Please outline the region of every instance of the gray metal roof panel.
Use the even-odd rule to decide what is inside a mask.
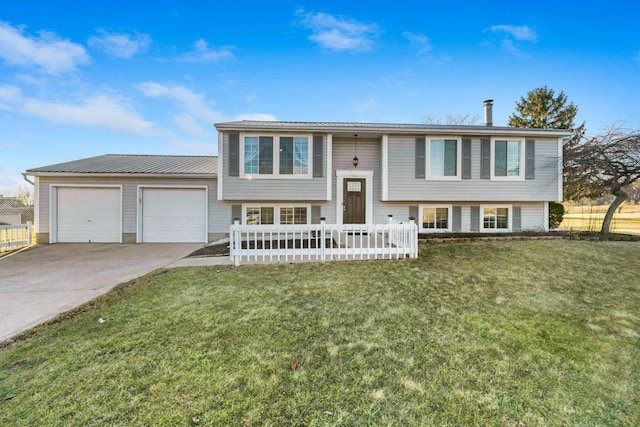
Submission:
[[[184,156],[162,155],[131,155],[107,154],[99,156],[51,165],[30,169],[25,172],[30,173],[75,173],[98,174],[148,174],[171,175],[216,175],[218,163],[216,156]]]

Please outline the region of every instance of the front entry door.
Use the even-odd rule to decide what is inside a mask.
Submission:
[[[364,224],[366,221],[366,211],[365,179],[358,179],[344,178],[343,203],[343,224]]]

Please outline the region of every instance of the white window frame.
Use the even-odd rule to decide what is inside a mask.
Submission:
[[[311,224],[311,204],[289,203],[269,203],[257,202],[255,203],[242,203],[242,224],[247,224],[247,208],[260,207],[258,208],[270,207],[274,209],[274,225],[280,225],[280,208],[307,208],[307,220],[306,225]]]
[[[313,179],[313,134],[285,133],[280,134],[256,132],[240,133],[240,151],[239,155],[240,169],[240,178],[249,180],[254,179]],[[245,137],[273,137],[273,174],[246,174],[244,166],[245,154]],[[280,144],[280,137],[290,137],[294,138],[299,137],[307,138],[308,142],[308,173],[304,174],[280,174],[280,154],[279,150]]]
[[[433,233],[452,232],[452,219],[453,205],[443,204],[419,204],[418,218],[417,219],[420,231],[424,233]],[[448,210],[447,220],[448,228],[444,229],[440,228],[440,229],[436,228],[432,229],[422,227],[423,223],[423,209],[427,208],[433,209],[438,208],[447,208]]]
[[[440,136],[432,135],[425,137],[426,141],[425,154],[425,179],[428,180],[456,181],[461,179],[462,166],[461,155],[461,144],[462,138],[454,136]],[[431,175],[431,144],[432,140],[457,140],[456,151],[456,176],[449,176]]]
[[[491,140],[490,171],[490,179],[498,181],[525,181],[525,139],[509,137],[492,137]],[[496,141],[515,141],[519,142],[519,176],[495,176],[495,149]]]
[[[493,233],[500,232],[511,232],[513,225],[513,209],[512,205],[508,205],[500,204],[502,205],[488,204],[480,205],[480,219],[479,217],[480,225],[480,231]],[[484,228],[484,210],[493,208],[504,208],[508,209],[508,229],[488,228]]]

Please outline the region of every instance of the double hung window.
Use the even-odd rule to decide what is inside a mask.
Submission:
[[[505,140],[497,139],[493,141],[493,153],[492,178],[497,179],[523,179],[524,161],[524,152],[523,141],[519,140]]]
[[[310,210],[309,206],[275,205],[252,205],[244,205],[244,215],[245,213],[244,223],[248,225],[302,224],[309,224],[309,214]]]
[[[483,231],[510,231],[511,229],[510,207],[506,206],[483,206],[481,209],[482,220],[481,225]]]
[[[438,231],[442,232],[447,231],[451,231],[452,219],[451,218],[452,210],[451,206],[445,205],[446,206],[438,205],[420,205],[420,225],[421,231],[428,232]]]
[[[461,174],[460,149],[461,140],[458,138],[448,138],[426,137],[426,147],[427,179],[444,180],[452,180],[459,179]]]
[[[243,161],[243,176],[272,177],[285,177],[289,176],[304,177],[310,177],[310,150],[311,140],[310,136],[275,136],[243,135],[242,151]]]

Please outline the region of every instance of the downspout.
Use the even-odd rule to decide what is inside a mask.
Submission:
[[[31,184],[35,189],[35,183],[31,181],[27,178],[27,173],[22,173],[23,179],[27,182]]]

